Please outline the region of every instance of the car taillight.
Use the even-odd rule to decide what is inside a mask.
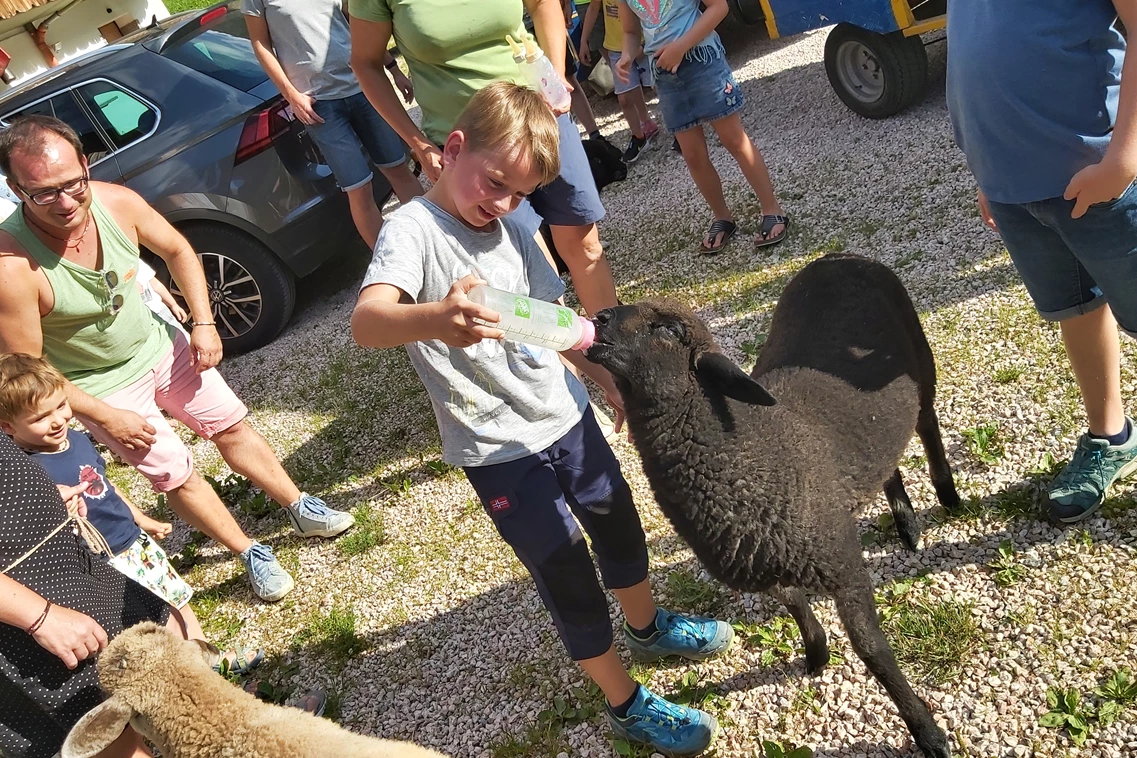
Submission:
[[[266,109],[252,115],[246,120],[235,155],[235,166],[259,154],[272,147],[275,140],[289,131],[289,114],[288,103],[282,100]]]
[[[227,12],[227,7],[221,6],[210,11],[202,15],[199,19],[199,25],[204,26],[220,17],[225,15]]]

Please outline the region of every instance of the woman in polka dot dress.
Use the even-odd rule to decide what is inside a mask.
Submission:
[[[71,524],[47,538],[68,516],[59,492],[46,473],[4,435],[0,434],[0,679],[0,755],[16,758],[50,758],[57,753],[70,729],[80,717],[103,699],[98,685],[94,656],[123,629],[146,619],[166,623],[170,608],[165,602],[91,554]],[[150,755],[130,728],[103,756],[141,756]],[[15,567],[10,566],[35,547],[34,552]]]

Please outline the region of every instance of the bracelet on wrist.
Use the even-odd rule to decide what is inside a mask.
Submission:
[[[389,63],[384,64],[385,68],[392,71],[397,69],[398,65],[397,60],[392,59]]]
[[[27,630],[27,634],[33,635],[38,631],[45,621],[52,606],[51,602],[47,601],[43,611],[39,617]]]
[[[190,329],[200,326],[216,326],[216,322],[193,322]]]

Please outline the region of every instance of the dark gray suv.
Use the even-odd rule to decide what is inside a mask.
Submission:
[[[124,184],[138,192],[185,235],[199,255],[210,289],[214,315],[227,351],[240,353],[271,341],[288,323],[295,301],[295,282],[341,251],[362,249],[345,200],[323,158],[255,58],[237,0],[202,11],[178,14],[24,82],[0,98],[0,123],[28,113],[55,115],[78,131],[95,180]],[[381,207],[392,191],[377,170],[373,184]],[[168,283],[168,274],[158,260],[159,277]]]

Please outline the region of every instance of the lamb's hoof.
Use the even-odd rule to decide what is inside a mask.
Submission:
[[[824,670],[828,664],[830,659],[830,654],[828,648],[824,647],[820,652],[811,653],[807,650],[806,659],[808,673],[812,676],[819,676]]]
[[[917,745],[927,758],[952,758],[947,738],[943,731],[936,727],[927,730],[927,733],[921,736],[914,736]]]
[[[904,529],[898,531],[898,535],[903,546],[908,550],[914,552],[918,551],[918,544],[921,532],[917,527],[913,529]]]

